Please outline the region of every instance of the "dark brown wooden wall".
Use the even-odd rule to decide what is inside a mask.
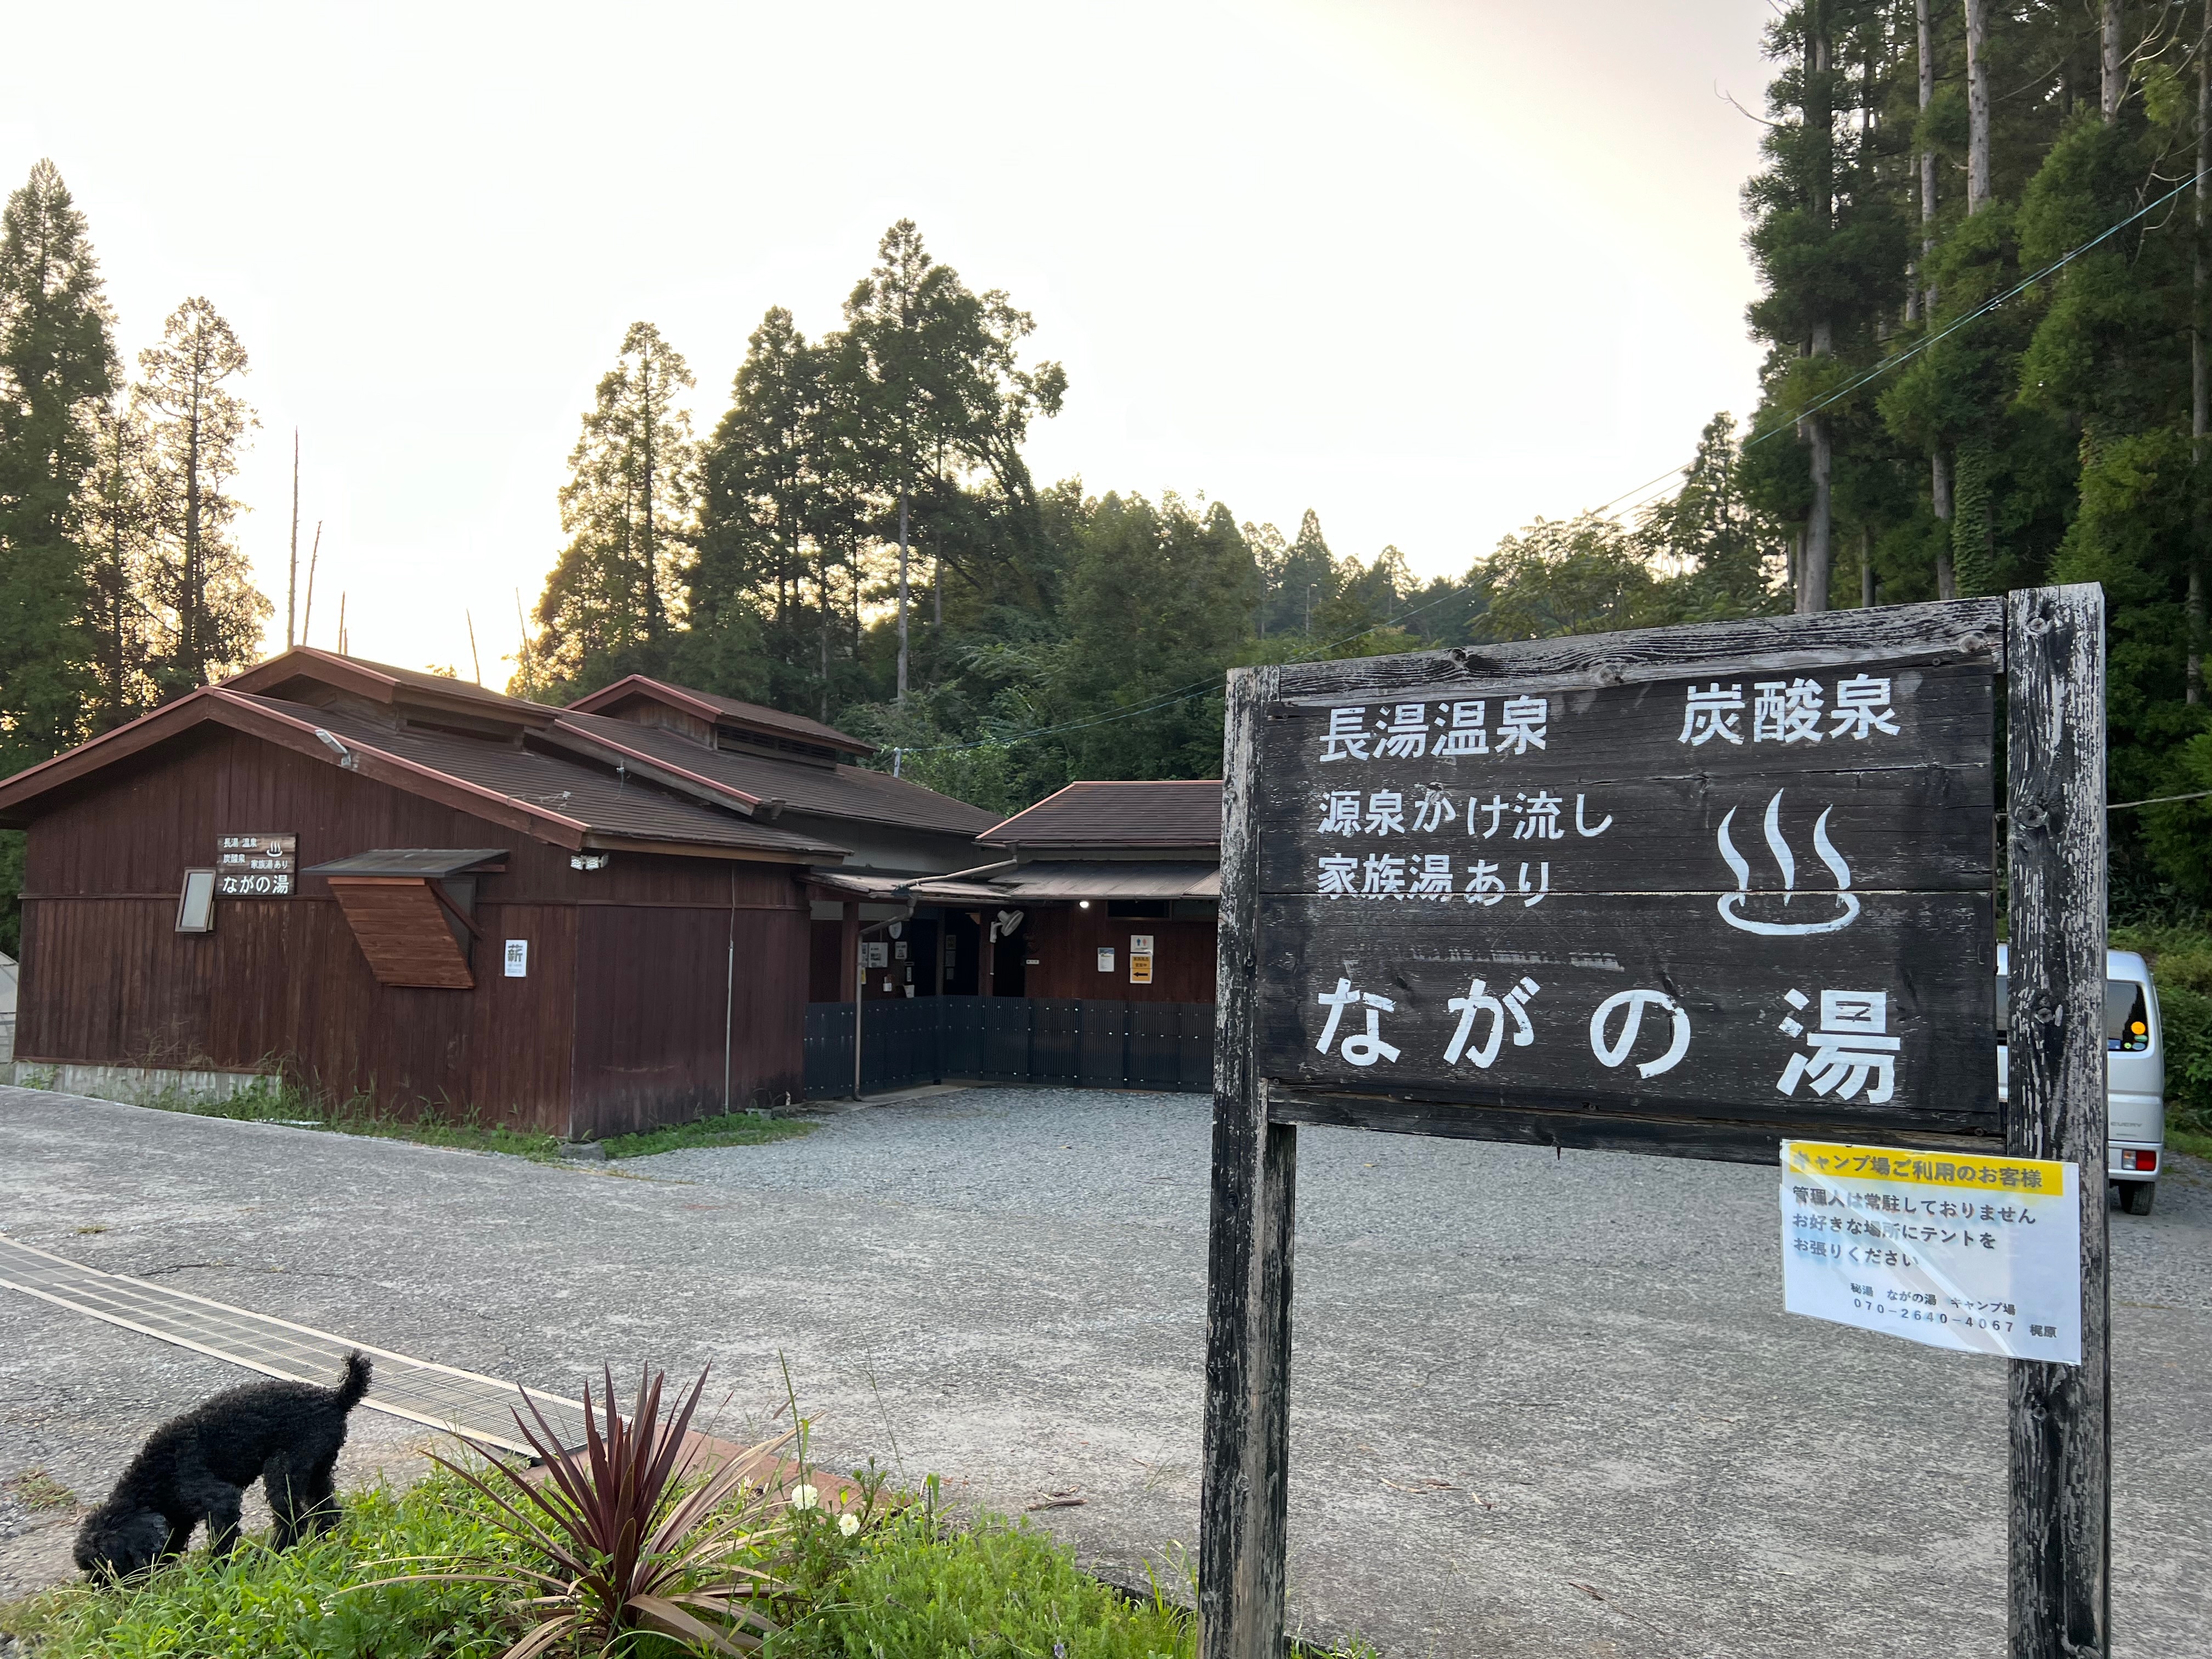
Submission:
[[[1028,969],[1024,993],[1032,998],[1080,998],[1208,1003],[1215,998],[1215,926],[1211,920],[1108,917],[1103,902],[1095,902],[1091,909],[1033,908],[1023,932],[1028,955],[1040,964]],[[1154,937],[1153,982],[1132,985],[1128,980],[1129,936],[1146,933]],[[1115,950],[1115,969],[1109,975],[1097,971],[1096,951],[1109,945]]]
[[[577,1139],[598,1139],[720,1112],[724,1109],[724,1034],[726,1007],[729,1027],[728,1104],[736,1110],[804,1097],[802,1032],[807,996],[808,915],[805,908],[705,909],[592,905],[580,909],[580,956],[573,1099]],[[604,973],[591,973],[594,962],[608,964]]]
[[[126,772],[120,769],[33,823],[27,848],[24,964],[16,1053],[28,1060],[287,1071],[341,1098],[366,1094],[385,1109],[410,1115],[424,1105],[563,1134],[583,1133],[611,1109],[626,1126],[682,1119],[721,1099],[724,966],[733,913],[741,966],[732,1082],[738,1095],[798,1087],[806,957],[805,898],[787,868],[618,851],[603,871],[572,871],[565,850],[235,732],[203,731]],[[178,935],[173,926],[183,868],[213,864],[216,836],[247,830],[296,830],[302,867],[380,846],[505,847],[509,867],[478,883],[473,992],[378,986],[325,880],[305,876],[291,899],[218,899],[212,934]],[[531,941],[527,977],[505,979],[501,957],[506,939]],[[650,1012],[650,1022],[579,1026],[627,1005]]]

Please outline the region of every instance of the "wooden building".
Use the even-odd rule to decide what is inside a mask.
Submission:
[[[962,885],[994,894],[993,913],[1018,921],[994,953],[982,994],[1211,1004],[1215,985],[1215,922],[1219,895],[1220,783],[1213,781],[1078,781],[983,833],[978,845],[1000,850],[1002,862],[972,873]],[[924,881],[913,884],[915,897],[952,896],[945,884]]]
[[[629,681],[562,711],[452,680],[301,647],[0,783],[0,824],[27,830],[17,1059],[44,1065],[286,1074],[335,1098],[368,1097],[386,1111],[435,1109],[587,1139],[799,1095],[803,1019],[822,952],[815,879],[851,864],[891,880],[966,867],[991,815],[851,763],[867,746],[809,720],[647,682]],[[830,949],[865,924],[859,901],[836,896]]]

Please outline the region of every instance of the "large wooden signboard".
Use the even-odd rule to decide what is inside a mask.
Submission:
[[[1236,672],[1227,713],[1200,1618],[1204,1659],[1271,1659],[1281,1644],[1291,1227],[1297,1126],[1303,1123],[1772,1162],[1784,1137],[1995,1150],[2078,1162],[2083,1171],[2084,1364],[2014,1363],[2014,1654],[2104,1651],[2104,1401],[2102,609],[2097,589],[2075,590]],[[2008,670],[2014,956],[2011,1109],[1997,1101],[1994,1023],[1996,694]]]
[[[1911,647],[1834,667],[1780,651],[1723,670],[1600,684],[1588,671],[1468,675],[1382,689],[1303,687],[1287,672],[1258,732],[1259,1042],[1272,1098],[1304,1117],[1492,1136],[1544,1125],[1574,1139],[1711,1154],[1717,1139],[1669,1126],[1706,1118],[1996,1135],[1992,840],[1995,634],[1974,613]],[[1598,1120],[1580,1128],[1553,1121],[1561,1111]]]

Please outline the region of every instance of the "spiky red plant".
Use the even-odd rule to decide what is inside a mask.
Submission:
[[[684,1438],[708,1378],[703,1370],[671,1418],[661,1420],[662,1371],[642,1371],[635,1405],[627,1419],[615,1410],[611,1368],[599,1409],[585,1389],[586,1455],[580,1466],[567,1454],[536,1402],[524,1395],[535,1425],[514,1413],[519,1430],[542,1462],[546,1479],[537,1482],[473,1442],[487,1467],[483,1473],[434,1459],[496,1505],[506,1531],[543,1559],[542,1569],[501,1562],[495,1571],[408,1575],[413,1580],[495,1582],[532,1592],[522,1603],[533,1625],[503,1659],[532,1659],[569,1635],[603,1645],[623,1631],[647,1627],[723,1654],[746,1654],[775,1627],[759,1609],[776,1595],[773,1576],[753,1564],[781,1527],[763,1522],[758,1503],[732,1504],[757,1457],[784,1443],[791,1431],[729,1458],[699,1486],[679,1492]]]

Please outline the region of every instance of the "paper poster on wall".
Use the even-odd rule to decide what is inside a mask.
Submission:
[[[1948,1349],[2074,1364],[2081,1363],[2081,1316],[2079,1171],[2073,1163],[1787,1139],[1783,1146],[1780,1195],[1786,1310]]]
[[[1115,971],[1116,952],[1115,947],[1103,946],[1097,949],[1097,971],[1109,974]]]
[[[504,976],[516,978],[527,977],[528,941],[524,939],[509,939],[505,942],[503,964]]]
[[[874,940],[862,943],[864,966],[872,969],[886,967],[890,963],[890,945],[886,941]]]

